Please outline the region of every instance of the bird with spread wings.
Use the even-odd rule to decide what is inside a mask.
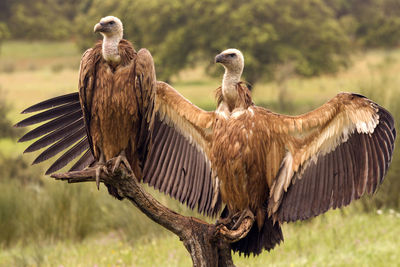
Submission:
[[[221,215],[221,223],[235,219],[237,225],[243,214],[254,214],[256,222],[246,237],[232,244],[232,249],[246,255],[260,253],[264,249],[269,250],[282,241],[283,237],[280,225],[285,222],[301,220],[316,216],[330,209],[344,206],[367,193],[372,194],[383,180],[391,161],[396,133],[393,119],[388,111],[363,96],[349,93],[341,93],[319,108],[303,115],[297,116],[280,115],[254,105],[248,87],[240,80],[244,65],[243,55],[239,50],[229,49],[216,56],[216,62],[224,65],[225,71],[221,87],[217,89],[218,108],[212,113],[199,109],[166,83],[156,82],[152,116],[155,122],[148,127],[148,151],[142,163],[142,180],[193,208],[198,207],[199,211],[215,215],[220,209],[220,197],[226,206]],[[31,118],[38,116],[43,120],[58,117],[26,134],[22,141],[60,130],[59,121],[63,122],[63,128],[75,123],[83,127],[82,112],[76,105],[79,101],[76,93],[48,100],[27,109],[26,112],[37,111],[55,107],[25,120],[18,125],[23,126],[39,122]],[[65,135],[57,139],[67,146],[73,145]],[[58,167],[66,165],[66,159],[61,156],[56,162]],[[61,108],[66,105],[75,105],[75,109],[67,111]],[[81,133],[82,142],[89,143],[86,135]],[[67,121],[64,116],[81,113]],[[74,154],[69,160],[80,155]]]
[[[136,52],[130,42],[122,38],[123,28],[121,21],[117,17],[107,16],[94,26],[94,31],[103,34],[103,40],[98,42],[84,53],[81,60],[79,76],[79,93],[74,93],[47,100],[26,109],[22,113],[40,112],[16,124],[16,127],[23,127],[38,123],[47,122],[25,134],[19,141],[21,142],[39,138],[24,151],[31,152],[47,147],[34,161],[35,164],[55,156],[62,151],[67,150],[47,169],[46,174],[50,174],[62,168],[76,158],[80,157],[69,170],[76,171],[89,166],[96,167],[97,185],[101,170],[107,171],[103,164],[112,158],[117,157],[116,168],[121,161],[139,179],[174,197],[205,214],[215,216],[220,208],[221,203],[217,188],[217,183],[213,182],[210,162],[206,158],[197,143],[187,138],[178,129],[171,127],[169,121],[160,110],[164,110],[164,104],[160,104],[156,97],[156,88],[166,86],[165,84],[157,84],[152,56],[146,48]],[[106,184],[110,193],[119,199],[118,191]],[[151,152],[152,158],[156,158],[157,165],[146,164]],[[151,179],[143,174],[144,169],[153,175]],[[200,111],[191,106],[196,117]],[[175,187],[174,181],[185,181]],[[203,116],[209,116],[208,112],[203,112]],[[192,182],[194,177],[197,182]]]

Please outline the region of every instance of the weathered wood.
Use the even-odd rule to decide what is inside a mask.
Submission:
[[[226,227],[222,225],[216,226],[217,225],[207,223],[197,218],[184,216],[173,211],[164,206],[144,190],[134,175],[122,166],[114,172],[110,171],[114,165],[115,159],[111,159],[106,165],[108,173],[102,172],[100,176],[100,181],[117,189],[120,196],[127,199],[153,221],[159,224],[177,235],[183,243],[192,258],[193,266],[198,267],[212,267],[216,266],[223,267],[229,267],[234,266],[229,243],[234,242],[245,236],[251,228],[255,218],[249,217],[244,218],[242,222],[236,230],[230,230]],[[86,182],[94,182],[96,175],[96,168],[92,167],[81,171],[77,171],[60,174],[53,174],[51,177],[71,183]]]

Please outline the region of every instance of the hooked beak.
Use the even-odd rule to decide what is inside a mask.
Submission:
[[[98,32],[102,32],[103,30],[104,29],[102,24],[101,23],[97,23],[94,28],[94,32],[97,33]]]
[[[222,63],[224,56],[223,54],[218,54],[215,58],[215,63]]]

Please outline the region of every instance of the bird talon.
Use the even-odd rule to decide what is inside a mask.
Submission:
[[[116,159],[116,161],[113,167],[112,172],[114,173],[121,163],[123,163],[128,171],[131,173],[133,172],[131,168],[130,164],[127,158],[126,157],[124,152],[121,152],[119,156]]]
[[[98,169],[100,168],[96,169],[96,185],[98,190],[99,190],[100,182],[100,169]]]
[[[107,176],[109,173],[106,166],[102,165],[100,165],[96,167],[96,185],[98,190],[99,190],[100,184],[100,179],[101,171],[103,171]]]
[[[241,212],[235,214],[234,217],[237,217],[238,215],[238,219],[234,222],[234,224],[232,228],[234,230],[238,229],[241,224],[245,218],[250,217],[253,221],[255,217],[254,214],[248,209],[246,209]]]

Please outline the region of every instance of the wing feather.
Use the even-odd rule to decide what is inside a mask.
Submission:
[[[83,119],[79,119],[71,124],[64,127],[58,129],[52,132],[36,141],[27,148],[24,152],[24,153],[36,151],[49,145],[57,141],[66,137],[72,132],[74,132],[80,129],[82,129],[85,127],[81,127],[84,125]]]
[[[160,175],[161,175],[165,178],[159,180],[159,187],[160,191],[164,192],[168,183],[169,179],[171,179],[170,172],[171,174],[172,167],[174,164],[174,158],[172,158],[173,153],[177,146],[179,146],[179,140],[176,131],[172,131],[172,137],[170,142],[169,143],[169,147],[167,153],[165,154],[165,158],[167,162],[166,164],[163,164],[162,169]]]
[[[169,189],[171,193],[170,196],[177,199],[177,193],[179,189],[183,183],[185,170],[184,171],[186,153],[190,147],[188,142],[181,142],[182,144],[181,152],[178,157],[177,161],[178,165],[174,168],[174,173],[172,174],[174,178],[174,182],[173,187]]]
[[[392,157],[396,132],[394,126],[394,120],[388,111],[364,97],[358,95],[343,93],[318,109],[302,116],[287,116],[270,113],[265,113],[269,120],[273,120],[271,131],[276,134],[282,139],[289,154],[293,157],[293,161],[283,161],[277,176],[272,184],[268,209],[269,215],[280,222],[302,220],[321,214],[331,208],[338,208],[349,204],[352,200],[360,198],[365,193],[371,194],[375,192],[378,186],[382,181]],[[292,173],[288,180],[282,173]]]
[[[65,104],[72,103],[78,103],[79,101],[79,94],[75,92],[76,93],[72,93],[55,97],[41,102],[31,106],[21,112],[21,114],[23,114],[35,112],[51,108]]]
[[[192,209],[196,208],[200,212],[208,214],[216,214],[220,207],[220,203],[214,207],[209,207],[217,204],[211,200],[218,192],[212,174],[212,167],[209,158],[209,149],[214,113],[201,110],[187,100],[168,84],[161,82],[157,82],[157,90],[155,98],[154,114],[152,118],[150,129],[152,137],[150,151],[143,168],[143,179],[152,186],[186,204]]]
[[[178,188],[177,181],[179,170],[179,165],[183,162],[182,158],[184,150],[186,144],[182,138],[178,138],[178,143],[179,145],[175,147],[174,155],[178,155],[177,156],[174,161],[170,163],[170,169],[168,174],[169,178],[169,180],[167,184],[165,181],[166,187],[165,191],[168,192],[171,197],[173,194],[173,189],[174,187]]]
[[[84,138],[66,152],[53,163],[46,172],[45,174],[47,175],[56,171],[66,166],[67,164],[80,155],[86,150],[89,148],[89,144],[86,139],[87,138]]]
[[[54,130],[61,128],[72,123],[80,118],[81,118],[82,114],[81,110],[76,110],[76,111],[69,113],[67,113],[57,118],[45,123],[39,127],[35,128],[27,133],[22,137],[18,140],[18,142],[22,142],[29,141],[36,138],[49,133],[53,131]]]
[[[316,194],[314,194],[314,197],[312,202],[311,211],[313,216],[318,213],[319,205],[323,197],[322,192],[324,179],[320,178],[324,175],[324,164],[316,164],[316,168],[315,172],[312,177],[315,181],[315,189]],[[315,164],[314,162],[310,164]]]
[[[73,132],[65,138],[57,142],[48,148],[44,151],[34,160],[33,164],[37,164],[46,160],[54,156],[60,152],[67,148],[72,144],[73,144],[84,137],[85,137],[85,128],[81,128],[74,132]]]
[[[24,127],[39,123],[45,121],[58,117],[71,111],[79,110],[77,109],[81,107],[79,103],[69,103],[64,105],[53,108],[27,118],[16,124],[15,127]]]
[[[82,170],[86,167],[89,166],[95,162],[95,159],[93,155],[90,150],[89,148],[76,163],[71,167],[69,171],[78,171]]]

